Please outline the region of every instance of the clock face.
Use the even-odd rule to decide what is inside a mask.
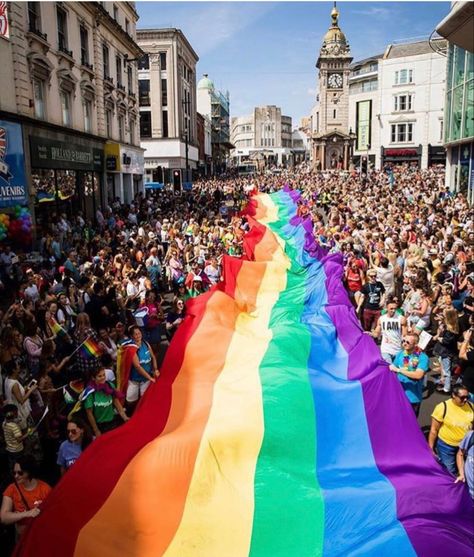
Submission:
[[[334,74],[330,74],[328,78],[328,83],[329,87],[334,88],[341,88],[343,84],[343,79],[341,74],[335,73]]]

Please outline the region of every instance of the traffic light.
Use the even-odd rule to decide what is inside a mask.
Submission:
[[[361,164],[361,173],[363,174],[367,174],[367,168],[368,162],[367,164],[367,159],[366,157],[362,157]]]
[[[179,169],[174,169],[173,172],[173,188],[175,193],[180,193],[181,191],[181,170]]]

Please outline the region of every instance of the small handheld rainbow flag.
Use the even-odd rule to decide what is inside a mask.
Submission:
[[[48,322],[49,325],[53,333],[59,338],[64,338],[68,337],[68,334],[64,328],[57,322],[55,318],[51,318]]]
[[[80,345],[79,351],[83,356],[89,359],[94,358],[98,358],[101,356],[102,352],[101,348],[98,344],[93,338],[89,337],[89,338],[85,340],[81,346]]]

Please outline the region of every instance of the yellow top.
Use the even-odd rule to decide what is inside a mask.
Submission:
[[[472,404],[467,403],[462,406],[456,405],[452,399],[439,403],[435,408],[432,414],[433,418],[442,424],[438,433],[438,437],[450,446],[458,446],[467,432],[471,430],[471,424],[474,419],[474,412]],[[443,405],[446,404],[446,413]]]

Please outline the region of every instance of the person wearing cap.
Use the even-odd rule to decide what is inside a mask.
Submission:
[[[370,269],[367,273],[368,282],[362,286],[361,292],[358,301],[357,311],[358,315],[362,307],[362,324],[365,331],[371,331],[372,329],[377,323],[381,313],[385,298],[385,288],[383,284],[377,280],[377,271],[374,269]]]

